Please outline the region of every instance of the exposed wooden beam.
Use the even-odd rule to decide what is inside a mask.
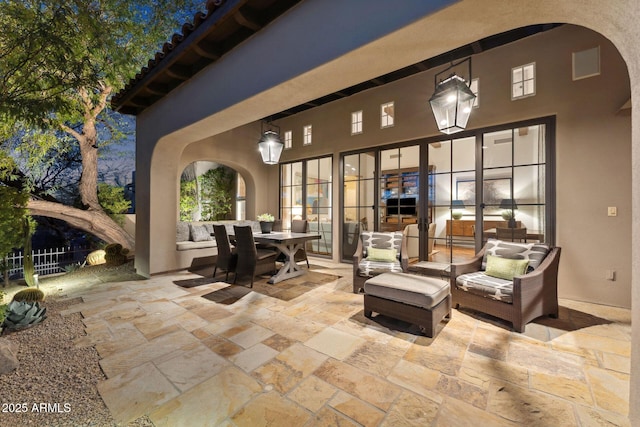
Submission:
[[[213,60],[220,59],[221,55],[214,47],[207,43],[201,41],[201,42],[193,44],[193,49],[199,56]]]
[[[421,72],[426,71],[429,69],[425,63],[424,62],[420,62],[415,64],[412,66]]]
[[[152,103],[150,99],[151,98],[136,96],[129,100],[127,104],[131,106],[145,108],[151,105]]]
[[[474,54],[478,54],[484,51],[483,50],[482,46],[479,41],[474,41],[476,42],[472,42],[470,45]]]
[[[166,72],[170,77],[181,80],[185,81],[189,79],[192,75],[188,67],[175,64],[170,67],[166,68]]]
[[[169,91],[169,89],[167,85],[155,83],[151,83],[146,86],[147,91],[153,94],[162,96],[166,95]]]
[[[262,28],[262,25],[259,24],[254,14],[246,10],[239,10],[234,14],[234,18],[237,23],[242,26],[250,29],[256,32]]]

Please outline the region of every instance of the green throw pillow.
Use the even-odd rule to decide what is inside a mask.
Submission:
[[[489,276],[500,278],[507,280],[512,280],[516,276],[522,275],[526,272],[528,265],[528,260],[511,259],[488,255],[485,273]]]
[[[371,261],[392,262],[396,261],[397,256],[397,252],[395,248],[389,249],[383,249],[370,247],[367,251],[367,260]]]

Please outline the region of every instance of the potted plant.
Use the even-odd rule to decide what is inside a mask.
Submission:
[[[275,219],[273,215],[268,213],[265,213],[258,215],[257,219],[260,223],[261,230],[263,234],[271,233]]]
[[[515,214],[514,210],[512,210],[506,209],[508,210],[503,210],[501,214],[502,218],[506,221],[508,221],[508,226],[511,228],[515,228],[516,223],[515,220]]]

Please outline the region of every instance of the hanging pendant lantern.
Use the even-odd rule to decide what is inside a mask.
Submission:
[[[439,130],[446,134],[452,134],[461,131],[465,129],[471,113],[476,96],[471,90],[465,80],[453,72],[450,77],[436,84],[435,91],[429,101]],[[453,64],[448,68],[435,76],[437,82],[437,76],[466,61],[469,61],[469,79],[471,79],[471,58],[468,58],[456,64]]]

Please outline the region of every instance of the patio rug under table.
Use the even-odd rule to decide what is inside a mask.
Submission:
[[[202,297],[221,304],[232,304],[240,299],[252,291],[283,300],[288,301],[298,297],[320,285],[334,281],[340,278],[340,276],[312,270],[308,270],[307,274],[274,284],[266,283],[271,276],[267,275],[254,278],[253,288],[249,288],[249,283],[244,283],[236,285],[230,284],[226,287],[204,295]],[[224,282],[224,274],[219,275],[215,278],[211,277],[212,273],[212,267],[207,277],[203,277],[173,282],[178,286],[189,288],[219,282]],[[206,270],[199,270],[196,274],[201,274],[206,272]],[[231,281],[233,277],[231,273],[230,277]]]

